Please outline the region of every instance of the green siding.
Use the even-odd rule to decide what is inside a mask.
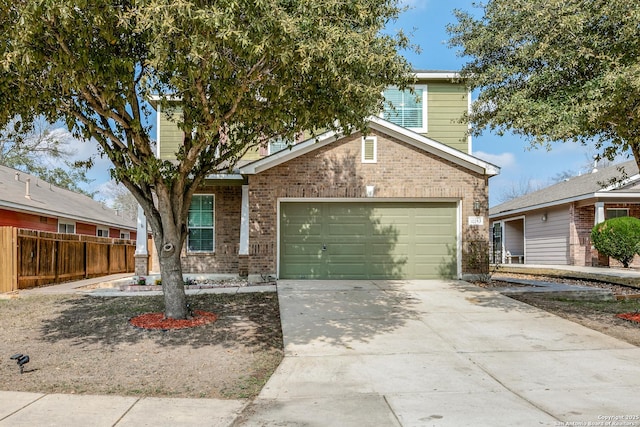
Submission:
[[[248,150],[242,158],[244,160],[252,161],[254,160],[258,160],[263,157],[260,154],[260,147],[256,146]]]
[[[183,141],[183,132],[178,127],[175,121],[178,120],[182,110],[178,107],[176,107],[166,111],[161,110],[159,117],[159,154],[161,159],[166,160],[171,160],[176,158],[175,154]]]
[[[443,272],[450,272],[455,262],[456,222],[456,203],[283,203],[281,207],[280,228],[280,278],[363,279],[398,279],[403,278],[430,279],[443,277]]]
[[[463,152],[468,153],[468,141],[466,133],[468,128],[467,123],[459,123],[464,113],[468,111],[468,92],[466,87],[462,84],[457,84],[437,82],[428,82],[428,100],[427,104],[428,112],[428,132],[425,136],[446,144]]]

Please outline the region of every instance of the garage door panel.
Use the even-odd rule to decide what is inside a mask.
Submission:
[[[403,263],[399,263],[394,261],[395,262],[384,262],[376,263],[371,266],[369,278],[374,279],[397,279],[401,278],[406,277],[405,266]]]
[[[322,236],[322,224],[301,224],[299,225],[287,225],[281,229],[284,236]]]
[[[333,244],[327,246],[327,254],[329,257],[344,256],[358,256],[360,259],[364,257],[365,251],[366,249],[364,243],[353,243],[349,244],[345,243],[339,244]]]
[[[454,250],[452,246],[448,246],[448,240],[444,240],[440,242],[435,241],[428,244],[416,244],[416,254],[424,255],[425,256],[442,255],[451,251]],[[444,248],[447,251],[442,252]]]
[[[327,235],[330,236],[362,236],[367,234],[367,230],[366,225],[359,223],[341,223],[337,224],[328,224]]]
[[[354,202],[315,202],[302,203],[282,203],[281,208],[281,242],[280,277],[285,278],[301,278],[308,277],[336,279],[359,278],[377,279],[392,278],[439,278],[443,271],[451,271],[451,266],[456,264],[454,251],[456,239],[456,203]],[[328,250],[318,252],[318,245],[326,244]],[[309,257],[306,272],[303,259]],[[297,206],[302,204],[308,205],[302,209]],[[307,234],[296,230],[308,230]]]
[[[322,248],[321,244],[310,244],[287,244],[282,247],[283,254],[291,257],[302,256],[308,257],[314,255],[318,256],[316,257],[321,259],[322,252]]]
[[[377,243],[371,244],[371,255],[376,256],[383,256],[387,257],[393,252],[407,254],[405,253],[409,253],[410,248],[410,244],[399,244],[385,243],[381,244]]]

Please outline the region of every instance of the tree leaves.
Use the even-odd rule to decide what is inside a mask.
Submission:
[[[0,91],[0,128],[18,115],[28,123],[41,114],[52,123],[62,119],[76,136],[95,141],[114,165],[113,177],[122,182],[144,208],[159,245],[169,242],[176,248],[184,242],[186,214],[193,193],[208,174],[230,170],[244,152],[273,136],[289,139],[306,130],[366,127],[365,118],[382,110],[382,90],[391,84],[404,88],[412,79],[410,66],[398,51],[409,47],[405,36],[392,37],[380,34],[385,23],[398,17],[397,0],[80,0],[17,0],[0,4]],[[146,125],[152,97],[162,110],[179,100],[183,112],[175,121],[187,137],[176,162],[160,161],[154,155],[151,125]]]
[[[491,0],[486,5],[483,16],[476,18],[466,12],[456,11],[458,22],[448,27],[452,46],[461,48],[461,54],[471,58],[462,71],[473,89],[481,90],[471,118],[476,134],[486,127],[502,132],[509,131],[529,137],[533,145],[544,145],[554,141],[596,141],[603,155],[612,156],[630,150],[640,164],[639,114],[640,92],[638,69],[640,54],[640,8],[623,0],[543,0],[535,2],[523,0]]]

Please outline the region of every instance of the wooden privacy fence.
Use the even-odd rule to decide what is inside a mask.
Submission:
[[[9,227],[0,227],[0,292],[8,292],[48,284],[101,276],[118,273],[134,272],[135,264],[134,258],[135,242],[130,240],[105,238],[83,235],[53,233]]]

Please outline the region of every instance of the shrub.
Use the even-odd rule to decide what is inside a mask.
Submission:
[[[640,248],[640,219],[632,217],[620,217],[610,219],[598,224],[592,229],[591,236],[592,244],[600,253],[613,258],[622,263],[626,269]]]

